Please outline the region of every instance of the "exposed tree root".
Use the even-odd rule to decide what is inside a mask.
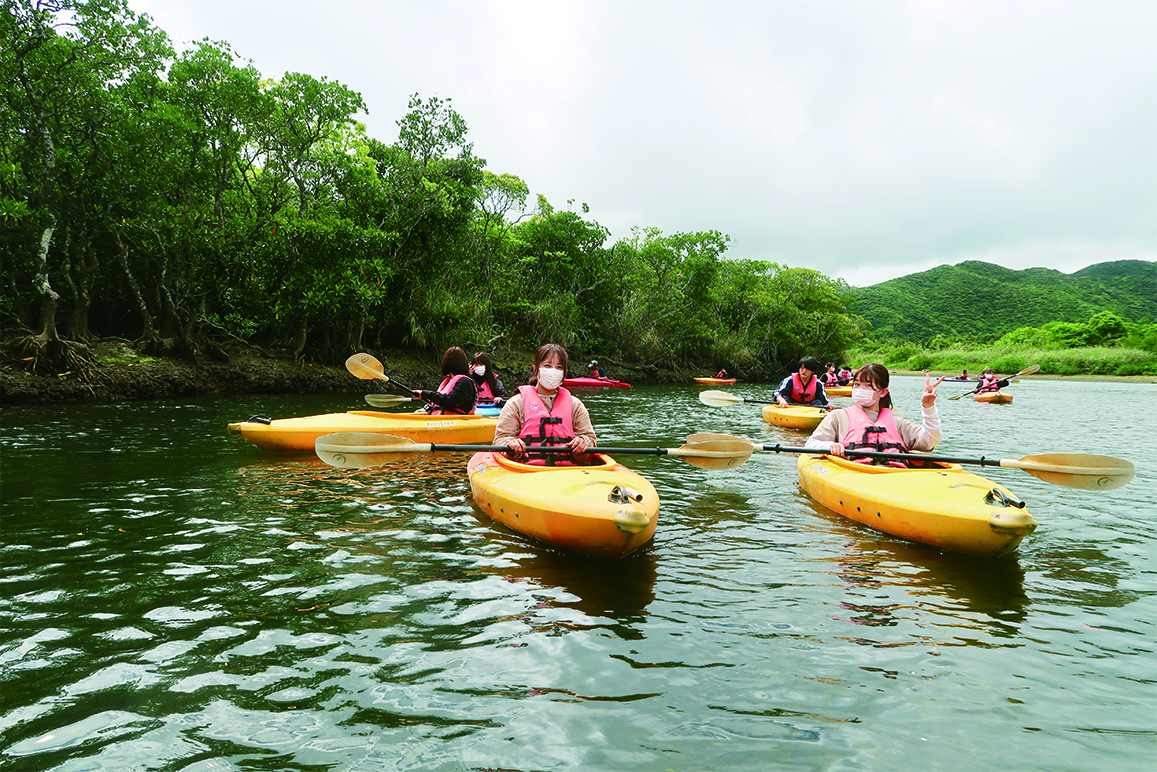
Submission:
[[[61,378],[70,375],[84,381],[92,381],[99,373],[100,369],[92,357],[88,346],[84,343],[59,339],[43,334],[37,334],[18,339],[11,344],[11,351],[15,357],[27,363],[27,369],[38,375],[55,375]]]

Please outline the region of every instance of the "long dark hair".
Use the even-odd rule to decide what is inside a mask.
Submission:
[[[536,369],[553,354],[558,356],[559,361],[563,370],[564,377],[569,373],[569,358],[566,350],[561,344],[548,343],[542,345],[536,350],[533,361],[533,365]],[[530,385],[537,385],[537,375],[533,375],[529,381]]]
[[[467,355],[461,347],[453,346],[455,347],[448,348],[444,354],[441,365],[441,374],[444,376],[455,375],[469,375],[469,367]]]
[[[492,393],[497,394],[498,390],[497,379],[494,372],[492,362],[486,353],[482,352],[476,352],[473,356],[473,364],[481,364],[486,368],[481,380],[489,385]]]
[[[870,363],[861,367],[854,373],[853,382],[858,381],[873,384],[877,390],[889,388],[890,376],[888,369],[882,363]],[[879,400],[878,407],[891,409],[892,403],[890,391]]]

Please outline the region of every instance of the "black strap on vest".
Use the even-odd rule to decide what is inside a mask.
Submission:
[[[548,446],[565,445],[569,444],[573,437],[547,436],[547,425],[564,423],[562,417],[556,416],[548,416],[540,419],[539,432],[537,436],[533,435],[525,436],[520,438],[526,443]],[[547,466],[554,466],[558,454],[544,453],[528,453],[528,458],[539,459],[544,459]]]
[[[850,442],[844,447],[849,450],[862,449],[868,449],[879,452],[885,452],[889,450],[894,450],[903,453],[907,453],[907,448],[900,443],[892,442],[883,442],[878,439],[874,442],[871,435],[886,433],[887,429],[882,426],[872,425],[865,428],[861,442]],[[881,463],[878,459],[872,463]]]

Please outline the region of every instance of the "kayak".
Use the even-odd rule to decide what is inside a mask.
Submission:
[[[1016,549],[1024,537],[1036,528],[1037,522],[1026,508],[1019,508],[1011,503],[1020,501],[1005,488],[953,464],[936,464],[927,469],[907,469],[863,464],[829,456],[801,456],[797,463],[800,482],[805,491],[824,507],[844,516],[904,539],[971,555],[997,557]]]
[[[733,384],[737,383],[737,379],[733,378],[700,377],[695,377],[693,380],[697,383],[704,384],[713,384],[718,385],[729,384]]]
[[[837,386],[825,387],[825,392],[828,396],[837,397],[850,397],[852,392],[852,385],[846,385],[844,386]]]
[[[762,410],[763,420],[768,423],[787,428],[811,431],[815,429],[827,414],[828,411],[818,407],[798,405],[790,405],[785,408],[774,405],[765,405]]]
[[[485,416],[498,416],[501,412],[501,408],[496,406],[493,404],[477,404],[475,408],[475,414]]]
[[[968,383],[975,383],[975,380],[970,378],[952,377],[945,377],[942,382],[949,383],[953,382]]]
[[[574,465],[551,467],[519,463],[493,451],[474,454],[468,464],[468,473],[474,500],[484,514],[518,532],[554,546],[607,558],[620,558],[646,544],[653,536],[657,523],[659,498],[652,484],[637,473],[619,464],[608,456],[594,456],[600,462],[589,466]]]
[[[496,417],[477,415],[429,415],[424,413],[388,413],[369,411],[351,411],[344,413],[338,413],[282,419],[270,419],[257,415],[247,421],[228,424],[228,431],[265,450],[290,451],[313,451],[316,439],[323,435],[340,432],[371,432],[406,437],[416,442],[452,444],[493,442],[497,421]]]
[[[630,384],[625,382],[612,379],[603,379],[584,376],[567,378],[562,381],[562,385],[567,388],[582,387],[611,387],[630,388]]]
[[[978,402],[983,402],[999,404],[1011,403],[1013,400],[1013,394],[1001,391],[993,392],[979,392],[974,395],[974,400]]]

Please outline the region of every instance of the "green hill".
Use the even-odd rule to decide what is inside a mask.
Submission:
[[[866,287],[849,290],[856,303],[854,312],[870,322],[872,335],[915,341],[927,340],[936,335],[997,335],[1025,326],[1037,327],[1051,321],[1085,322],[1095,313],[1108,310],[1129,322],[1157,320],[1157,262],[1127,260],[1095,264],[1069,275],[1046,267],[1014,270],[983,262],[967,261],[954,266],[946,265]]]

